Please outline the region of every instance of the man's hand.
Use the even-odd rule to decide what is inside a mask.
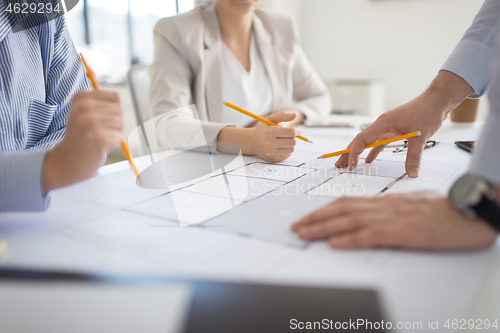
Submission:
[[[364,147],[371,143],[385,139],[418,131],[423,132],[420,137],[409,139],[408,151],[406,159],[406,171],[409,177],[418,178],[422,153],[426,142],[437,131],[448,114],[452,110],[462,101],[473,92],[472,88],[460,77],[450,72],[441,71],[428,89],[422,95],[407,103],[383,114],[370,126],[355,137],[348,147],[352,150],[350,154],[341,156],[334,166],[339,167],[349,167],[349,170],[354,170],[358,163],[360,154],[364,151]],[[370,164],[386,146],[373,147],[365,160]]]
[[[124,126],[122,110],[118,93],[97,90],[92,92],[81,92],[74,96],[72,109],[70,114],[65,136],[61,143],[47,153],[42,176],[42,182],[45,193],[57,188],[64,187],[92,177],[103,162],[104,155],[119,144]]]
[[[327,239],[332,248],[342,249],[382,247],[401,248],[421,250],[461,250],[485,248],[494,244],[497,237],[497,231],[487,223],[479,219],[470,219],[454,209],[446,199],[435,194],[421,192],[421,193],[389,195],[378,198],[354,198],[344,197],[307,216],[292,226],[292,230],[296,232],[302,239],[308,240]]]

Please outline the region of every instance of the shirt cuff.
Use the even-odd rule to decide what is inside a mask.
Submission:
[[[0,212],[18,212],[41,211],[46,210],[50,202],[50,198],[44,195],[42,184],[42,171],[47,151],[39,151],[31,150],[29,151],[15,152],[2,154],[0,158]]]
[[[500,185],[500,166],[499,162],[500,152],[500,148],[499,144],[500,140],[500,132],[498,129],[498,124],[500,124],[500,112],[492,112],[490,111],[482,132],[481,136],[475,148],[472,161],[469,172],[486,180],[497,185]]]
[[[218,143],[217,140],[219,134],[224,128],[229,127],[236,127],[236,125],[228,123],[220,123],[202,122],[202,126],[204,133],[207,145],[209,148],[211,153],[218,153],[217,146]],[[240,149],[241,151],[241,146]]]
[[[471,40],[465,40],[460,41],[442,67],[441,70],[449,71],[461,77],[473,88],[474,92],[468,98],[478,98],[485,94],[488,85],[492,77],[492,72],[493,50],[484,44]]]

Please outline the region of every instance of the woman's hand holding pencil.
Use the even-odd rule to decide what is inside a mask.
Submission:
[[[297,143],[296,137],[300,136],[300,128],[294,127],[286,128],[274,126],[269,126],[263,123],[259,123],[256,127],[252,128],[254,132],[254,146],[256,150],[254,154],[260,156],[268,161],[276,163],[281,162],[289,158],[294,151]],[[275,123],[287,122],[292,120],[297,116],[293,113],[279,112],[268,117],[269,120]]]
[[[223,105],[228,107],[258,121],[257,125],[249,128],[245,128],[227,127],[222,129],[217,138],[217,142],[230,142],[239,146],[243,154],[259,156],[267,161],[274,163],[282,162],[290,157],[294,151],[298,139],[311,143],[308,139],[300,135],[300,128],[290,127],[281,127],[279,124],[293,122],[297,117],[297,113],[281,111],[270,115],[266,118],[261,117],[228,102],[224,102]]]

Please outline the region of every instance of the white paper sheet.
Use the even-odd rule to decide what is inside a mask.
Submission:
[[[371,197],[382,193],[382,191],[389,187],[395,180],[391,178],[368,176],[361,174],[357,174],[343,173],[331,179],[307,193],[310,195],[330,197],[333,198],[339,198],[344,196],[365,197]]]
[[[279,181],[286,182],[292,181],[304,175],[309,172],[313,172],[313,169],[289,166],[274,164],[258,163],[254,163],[242,168],[237,169],[228,173],[228,175],[241,176]]]

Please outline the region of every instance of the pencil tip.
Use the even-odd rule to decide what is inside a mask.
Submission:
[[[316,159],[325,159],[323,158],[325,157],[321,156]]]
[[[314,144],[315,143],[309,140],[306,142],[312,143],[310,144]]]
[[[421,136],[422,132],[421,134],[421,131],[417,131],[417,136]]]
[[[223,106],[225,106],[227,102],[225,101],[223,101]]]

